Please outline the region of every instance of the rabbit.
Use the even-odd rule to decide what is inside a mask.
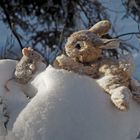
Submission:
[[[23,48],[22,51],[22,55],[23,55],[19,62],[17,63],[14,73],[13,77],[8,80],[5,85],[5,88],[8,92],[9,90],[7,86],[8,82],[11,80],[15,79],[16,81],[17,82],[21,84],[26,84],[31,80],[33,75],[35,72],[36,71],[38,62],[42,60],[43,59],[41,55],[37,52],[31,48],[30,47],[28,48]]]
[[[127,111],[129,107],[129,100],[131,94],[133,97],[133,92],[131,87],[133,82],[133,87],[137,87],[138,88],[134,83],[132,78],[133,68],[134,70],[134,65],[132,61],[128,61],[128,59],[118,59],[103,57],[102,52],[103,49],[110,49],[119,48],[120,44],[120,40],[118,39],[105,39],[101,37],[106,34],[109,30],[111,27],[111,23],[107,20],[102,20],[96,24],[88,30],[83,30],[75,32],[69,36],[65,45],[65,53],[67,54],[62,54],[59,56],[57,56],[53,64],[54,67],[60,69],[64,69],[70,71],[72,71],[79,74],[86,75],[92,78],[96,79],[97,82],[101,88],[110,95],[110,98],[112,102],[119,110],[123,111]],[[140,100],[140,96],[139,94],[135,95],[135,99]]]

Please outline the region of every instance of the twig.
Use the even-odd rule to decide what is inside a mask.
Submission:
[[[132,35],[140,34],[140,32],[128,32],[130,33],[126,33],[118,35],[115,37],[113,38],[118,38],[123,36]]]
[[[13,28],[12,26],[10,17],[8,12],[2,0],[0,3],[2,7],[4,12],[7,19],[7,21],[11,30],[13,34],[16,38],[21,48],[22,50],[23,48],[23,46],[16,32]]]

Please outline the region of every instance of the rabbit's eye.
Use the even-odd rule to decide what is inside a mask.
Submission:
[[[76,49],[80,50],[81,48],[80,42],[79,44],[78,42],[75,46]]]
[[[32,56],[35,54],[32,52],[29,54]]]

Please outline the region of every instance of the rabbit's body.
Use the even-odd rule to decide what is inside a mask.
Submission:
[[[73,71],[77,73],[89,76],[97,80],[97,82],[105,91],[111,95],[111,100],[114,104],[118,108],[121,110],[127,110],[128,108],[129,97],[131,94],[131,92],[133,96],[133,91],[130,90],[132,79],[131,77],[134,65],[131,61],[128,61],[127,57],[119,60],[111,58],[102,58],[102,49],[107,49],[118,48],[121,42],[117,39],[102,39],[101,36],[106,33],[109,29],[110,25],[109,21],[101,21],[88,30],[85,30],[73,33],[68,39],[68,40],[65,46],[66,55],[62,54],[62,55],[57,57],[54,63],[54,67],[59,68],[65,69],[69,71]],[[140,95],[137,95],[137,96],[139,100]],[[102,28],[106,28],[104,29],[102,31]]]

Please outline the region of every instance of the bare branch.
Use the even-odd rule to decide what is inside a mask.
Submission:
[[[23,46],[15,30],[12,25],[12,22],[11,22],[9,14],[5,6],[3,1],[1,1],[0,4],[3,9],[5,15],[7,19],[8,24],[13,34],[16,38],[22,50]]]
[[[135,35],[140,34],[140,32],[128,32],[130,33],[126,33],[115,36],[114,38],[117,38],[129,35]]]

